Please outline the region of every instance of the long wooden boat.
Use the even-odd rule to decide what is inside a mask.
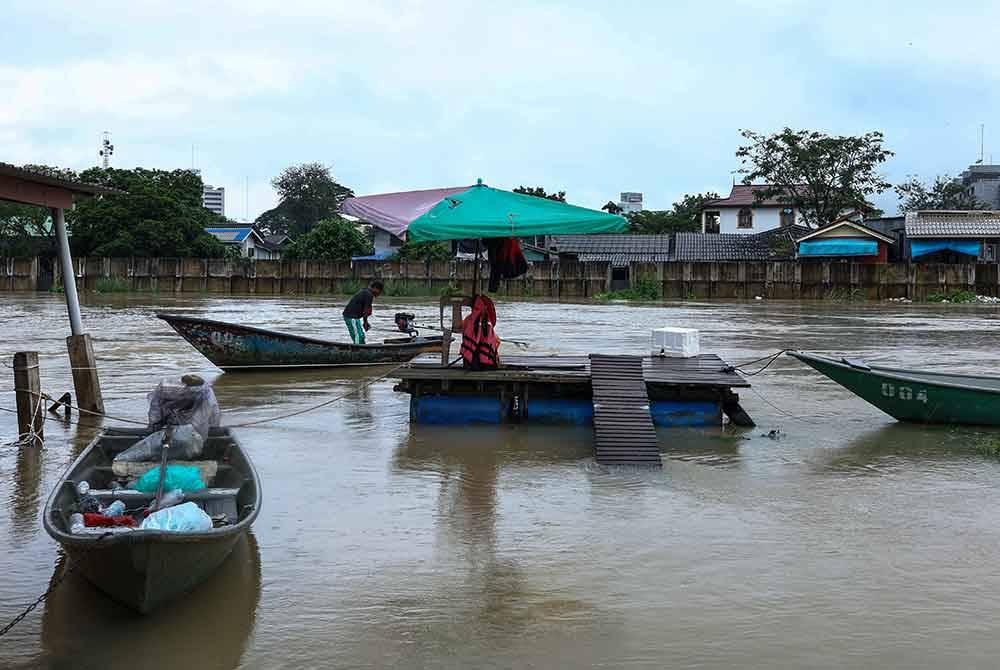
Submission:
[[[379,343],[363,344],[341,343],[207,319],[162,313],[156,315],[165,321],[197,350],[216,366],[227,371],[313,367],[356,366],[406,362],[421,353],[441,352],[442,336],[424,336],[389,339]]]
[[[205,444],[200,466],[216,471],[208,489],[184,494],[184,501],[192,501],[212,516],[225,515],[225,525],[198,532],[173,532],[148,529],[88,528],[83,532],[71,532],[70,517],[80,497],[76,486],[83,481],[88,482],[91,494],[104,504],[121,499],[129,510],[149,505],[155,494],[112,487],[123,479],[114,473],[113,457],[150,433],[146,430],[114,429],[108,428],[98,435],[60,478],[48,500],[43,514],[43,527],[58,542],[83,576],[116,601],[144,613],[192,589],[211,575],[223,562],[257,517],[261,506],[261,486],[256,472],[246,453],[229,429],[213,427]],[[148,465],[158,468],[159,462]]]
[[[817,355],[798,352],[788,352],[792,356],[813,368],[899,421],[940,424],[1000,425],[1000,378],[920,371],[883,367],[843,358],[839,360]]]

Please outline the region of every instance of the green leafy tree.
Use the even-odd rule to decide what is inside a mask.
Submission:
[[[224,255],[224,246],[204,230],[207,226],[225,224],[227,220],[202,207],[202,181],[198,175],[188,170],[167,171],[139,168],[133,170],[92,168],[81,173],[81,181],[118,189],[126,192],[82,200],[66,215],[71,231],[71,244],[74,254],[81,256],[220,257]]]
[[[846,210],[856,209],[869,214],[874,207],[868,199],[892,187],[878,172],[878,167],[894,153],[883,147],[883,135],[879,132],[870,132],[860,136],[830,136],[820,132],[786,128],[769,136],[742,129],[741,134],[748,142],[737,150],[736,155],[743,165],[738,172],[745,175],[742,183],[764,182],[766,187],[754,191],[757,202],[773,198],[792,207],[799,208],[806,223],[811,226],[823,225],[833,220]]]
[[[338,216],[339,208],[343,201],[353,196],[353,191],[335,181],[329,167],[314,161],[287,168],[271,182],[279,197],[279,203],[276,207],[261,214],[256,221],[257,227],[269,234],[285,233],[294,238],[311,231],[318,222]]]
[[[978,201],[961,183],[956,183],[947,175],[936,177],[933,183],[927,185],[915,176],[894,188],[901,202],[898,207],[901,212],[907,212],[921,210],[974,210],[989,209],[989,205]]]
[[[625,215],[629,221],[631,232],[641,234],[666,234],[678,232],[697,232],[701,230],[700,212],[706,202],[719,198],[719,195],[713,192],[707,192],[703,194],[684,195],[680,202],[675,202],[670,210],[660,211],[645,210]]]
[[[452,251],[450,243],[441,241],[411,242],[408,241],[398,248],[394,256],[395,259],[414,260],[420,261],[435,260],[449,260],[452,256]]]
[[[354,224],[339,216],[335,216],[319,222],[307,233],[301,236],[284,249],[283,254],[284,258],[303,259],[347,260],[354,256],[371,254],[373,250],[369,237]]]
[[[514,189],[513,192],[547,199],[562,202],[566,202],[566,192],[562,191],[547,193],[544,187],[526,187],[522,185]]]

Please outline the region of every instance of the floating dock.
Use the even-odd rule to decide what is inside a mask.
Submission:
[[[392,374],[400,380],[395,390],[410,394],[410,419],[412,423],[448,425],[527,423],[591,426],[594,422],[594,392],[590,357],[561,355],[504,356],[502,369],[477,371],[463,369],[460,363],[444,367],[438,354],[423,354]],[[688,358],[641,357],[642,376],[646,386],[646,397],[635,397],[635,404],[648,404],[650,417],[655,426],[701,426],[722,425],[724,413],[737,425],[753,426],[752,419],[739,407],[739,399],[732,389],[750,387],[749,383],[715,354],[704,354]]]

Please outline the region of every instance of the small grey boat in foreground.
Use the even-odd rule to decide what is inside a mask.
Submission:
[[[261,488],[257,474],[246,453],[228,428],[212,428],[205,443],[201,466],[215,473],[205,489],[184,494],[184,500],[193,502],[212,516],[225,515],[225,525],[198,532],[175,532],[146,529],[106,529],[88,528],[86,533],[71,533],[69,518],[79,498],[77,483],[88,481],[90,493],[105,505],[121,499],[129,510],[148,505],[155,494],[123,489],[112,490],[116,477],[112,463],[113,457],[153,431],[109,428],[100,433],[81,454],[57,483],[44,509],[43,527],[64,549],[81,574],[112,598],[144,614],[197,586],[216,570],[258,516],[261,503]]]

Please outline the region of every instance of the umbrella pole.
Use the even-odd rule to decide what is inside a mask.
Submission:
[[[481,238],[476,238],[476,250],[473,280],[472,295],[473,300],[478,293],[479,283],[479,272],[481,256]]]

